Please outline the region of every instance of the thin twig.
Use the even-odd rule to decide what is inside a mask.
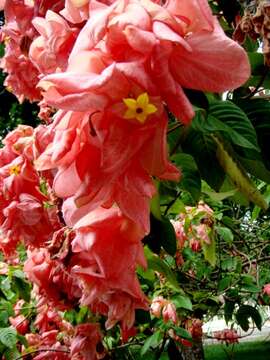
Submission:
[[[165,217],[166,216],[168,212],[171,207],[177,200],[181,193],[182,192],[178,192],[175,198],[170,202],[168,204],[164,212]]]
[[[170,128],[168,128],[167,133],[168,134],[174,131],[180,127],[184,126],[179,122],[179,123],[175,125]]]

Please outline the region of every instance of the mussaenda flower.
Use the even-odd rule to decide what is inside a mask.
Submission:
[[[137,97],[137,99],[131,98],[127,98],[123,99],[123,101],[127,107],[128,108],[125,113],[124,116],[125,119],[135,119],[139,121],[140,123],[144,123],[148,117],[150,115],[156,112],[157,110],[156,106],[150,103],[149,102],[149,98],[148,93],[144,92]]]

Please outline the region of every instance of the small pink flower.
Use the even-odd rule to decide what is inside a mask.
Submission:
[[[175,305],[171,302],[168,301],[166,305],[164,306],[162,310],[162,314],[164,322],[168,322],[169,320],[176,324],[178,321],[177,312],[176,314],[176,309]]]
[[[191,239],[189,244],[192,250],[192,251],[197,252],[199,252],[201,249],[201,245],[199,240],[193,238]]]
[[[150,309],[151,314],[158,318],[162,317],[161,316],[161,313],[164,306],[166,305],[167,301],[162,296],[158,296],[153,299],[151,304]]]
[[[270,296],[270,284],[266,284],[265,286],[264,284],[263,293],[263,294],[267,294],[266,295]]]
[[[15,317],[10,317],[9,320],[12,326],[22,335],[24,335],[27,331],[28,333],[29,327],[29,320],[24,317],[26,316],[22,315],[18,315]]]

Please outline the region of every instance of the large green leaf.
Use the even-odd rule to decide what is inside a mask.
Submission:
[[[261,75],[265,68],[264,60],[264,56],[262,53],[254,52],[248,52],[248,55],[253,75]]]
[[[227,323],[232,320],[232,316],[234,311],[235,306],[235,302],[233,301],[231,301],[227,299],[226,300],[224,307],[224,315],[226,323]]]
[[[177,153],[170,159],[181,169],[181,177],[179,187],[189,192],[194,200],[194,201],[198,201],[200,197],[201,193],[201,183],[200,174],[196,163],[193,157],[189,154],[181,153]]]
[[[172,297],[172,299],[173,303],[175,304],[176,308],[181,308],[186,309],[192,311],[192,305],[191,301],[189,297],[182,295],[178,294]]]
[[[170,285],[176,290],[179,291],[180,289],[176,278],[174,274],[170,268],[162,259],[155,255],[146,247],[145,248],[145,255],[147,260],[148,266],[148,268],[161,273],[165,276]]]
[[[21,355],[19,351],[18,351],[16,347],[15,347],[11,349],[7,349],[4,354],[5,358],[5,360],[16,360],[21,359]]]
[[[144,239],[144,243],[148,245],[151,250],[156,253],[160,253],[161,245],[165,251],[170,255],[174,256],[176,252],[176,236],[174,228],[169,219],[162,217],[160,220],[151,215],[151,225],[150,232]]]
[[[270,182],[270,172],[265,166],[259,145],[257,139],[257,134],[251,121],[245,112],[235,104],[229,101],[212,101],[207,119],[205,121],[204,126],[204,130],[214,134],[216,133],[220,134],[232,144],[234,148],[236,156],[244,168],[251,174],[267,182]]]
[[[16,345],[17,339],[17,333],[15,329],[11,327],[8,327],[4,328],[0,328],[0,342],[7,347],[11,349]]]
[[[146,354],[147,351],[151,348],[155,348],[159,345],[162,340],[163,336],[163,332],[162,332],[159,330],[158,329],[155,333],[146,339],[143,346],[141,350],[141,354],[142,356]]]
[[[251,121],[254,127],[257,134],[258,141],[261,151],[263,160],[269,171],[270,167],[270,156],[269,158],[270,150],[270,123],[269,119],[270,109],[270,102],[267,100],[259,98],[253,99],[243,100],[239,102],[239,106],[243,109]]]
[[[177,247],[176,244],[176,234],[173,226],[169,219],[163,217],[161,221],[160,228],[161,245],[167,253],[173,256],[175,255]]]
[[[248,331],[249,329],[249,318],[251,318],[254,322],[256,326],[259,330],[261,330],[262,324],[262,319],[260,314],[258,310],[255,308],[249,305],[241,305],[238,310],[236,314],[236,319],[238,323],[244,331]]]
[[[204,130],[203,126],[205,119],[202,112],[198,111],[195,117],[192,122],[192,124],[182,143],[182,147],[184,152],[190,154],[194,159],[196,163],[202,178],[216,191],[218,191],[224,181],[225,176],[224,172],[216,158],[216,145],[208,132]]]
[[[247,148],[252,149],[259,152],[260,150],[258,146],[256,134],[255,130],[251,122],[243,110],[239,107],[233,103],[229,101],[217,101],[210,104],[208,117],[204,126],[209,131],[214,132],[219,131],[225,134],[226,138],[230,139],[232,143],[238,146]]]

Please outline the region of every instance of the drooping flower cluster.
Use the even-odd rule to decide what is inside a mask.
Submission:
[[[37,310],[38,314],[33,324],[37,332],[31,333],[29,325],[29,321],[24,315],[20,314],[24,307],[24,301],[20,300],[15,306],[14,310],[16,317],[10,318],[10,322],[19,333],[24,335],[31,349],[31,353],[35,354],[33,360],[40,360],[52,359],[57,360],[67,360],[96,359],[96,347],[101,341],[100,329],[98,323],[86,323],[74,326],[62,318],[59,312],[47,305],[45,299],[41,297],[38,299]],[[42,348],[43,351],[38,354],[38,348]],[[102,358],[102,352],[99,357]],[[21,349],[24,350],[24,345]]]
[[[3,141],[4,147],[0,149],[0,182],[1,186],[0,217],[1,228],[0,241],[0,249],[7,255],[11,254],[15,250],[18,243],[22,241],[29,247],[38,247],[44,245],[56,230],[60,228],[60,224],[57,215],[57,207],[52,200],[49,194],[41,192],[42,180],[33,165],[34,156],[33,149],[33,142],[34,132],[32,128],[28,126],[21,125],[16,129],[9,133]]]
[[[58,0],[6,0],[4,4],[5,24],[1,31],[1,36],[6,45],[6,53],[0,65],[7,74],[6,85],[21,100],[41,101],[41,116],[47,120],[47,125],[41,125],[36,130],[26,127],[19,127],[4,140],[5,147],[1,150],[0,161],[1,206],[0,210],[1,230],[0,246],[7,255],[14,251],[18,242],[23,241],[28,249],[28,259],[25,264],[25,271],[41,295],[54,306],[67,307],[79,302],[90,307],[92,311],[107,317],[106,325],[108,329],[120,322],[123,331],[131,330],[135,317],[135,309],[147,309],[147,301],[141,290],[135,271],[137,265],[146,266],[141,240],[149,231],[150,201],[156,191],[152,177],[177,181],[181,172],[168,161],[166,136],[168,119],[167,108],[186,125],[190,122],[194,114],[192,106],[185,94],[183,88],[220,92],[240,86],[249,77],[249,67],[246,54],[237,44],[225,36],[218,22],[212,15],[207,0],[158,1],[144,0]],[[78,331],[78,344],[71,347],[72,355],[79,346],[88,348],[83,339],[94,331],[87,328]],[[198,228],[204,241],[209,241],[203,230]],[[49,120],[50,109],[57,113]]]

